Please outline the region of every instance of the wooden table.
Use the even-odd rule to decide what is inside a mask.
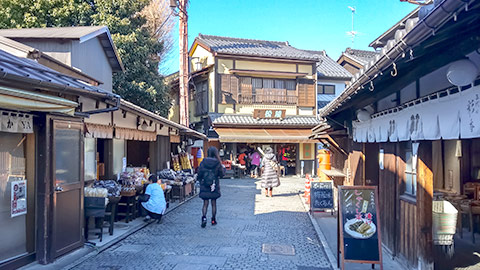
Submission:
[[[120,200],[118,204],[118,213],[116,213],[117,217],[116,220],[118,220],[118,216],[125,216],[125,222],[127,223],[135,218],[136,212],[136,195],[132,195],[126,196],[122,195]]]

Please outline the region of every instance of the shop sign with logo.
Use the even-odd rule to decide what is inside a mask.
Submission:
[[[253,113],[253,117],[257,119],[281,119],[285,118],[286,110],[282,109],[255,109]]]
[[[0,131],[4,132],[19,133],[33,133],[33,116],[28,114],[14,113],[10,112],[0,111]]]

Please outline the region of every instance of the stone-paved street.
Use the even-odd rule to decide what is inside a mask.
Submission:
[[[221,182],[222,196],[217,202],[218,211],[217,216],[218,226],[211,226],[209,222],[204,229],[200,228],[202,199],[194,198],[165,216],[161,224],[151,224],[108,249],[76,266],[75,269],[220,269],[331,269],[325,254],[307,214],[302,205],[298,194],[305,184],[301,178],[282,178],[282,185],[274,191],[274,198],[266,198],[260,191],[260,182],[252,179],[228,179]],[[262,253],[262,244],[283,245],[279,248],[272,248],[277,254]],[[281,251],[293,247],[294,255],[284,255]],[[207,220],[210,221],[210,213]]]

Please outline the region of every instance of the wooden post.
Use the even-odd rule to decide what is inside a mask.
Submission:
[[[426,270],[433,269],[434,264],[433,261],[433,250],[432,211],[433,187],[432,156],[432,146],[430,141],[424,141],[420,143],[418,152],[417,175],[417,211],[418,247],[418,268]]]

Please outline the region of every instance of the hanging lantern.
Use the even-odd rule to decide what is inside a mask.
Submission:
[[[447,71],[446,75],[449,82],[456,86],[463,86],[471,84],[474,81],[478,74],[478,69],[472,61],[468,59],[463,59],[454,62],[450,65]]]

